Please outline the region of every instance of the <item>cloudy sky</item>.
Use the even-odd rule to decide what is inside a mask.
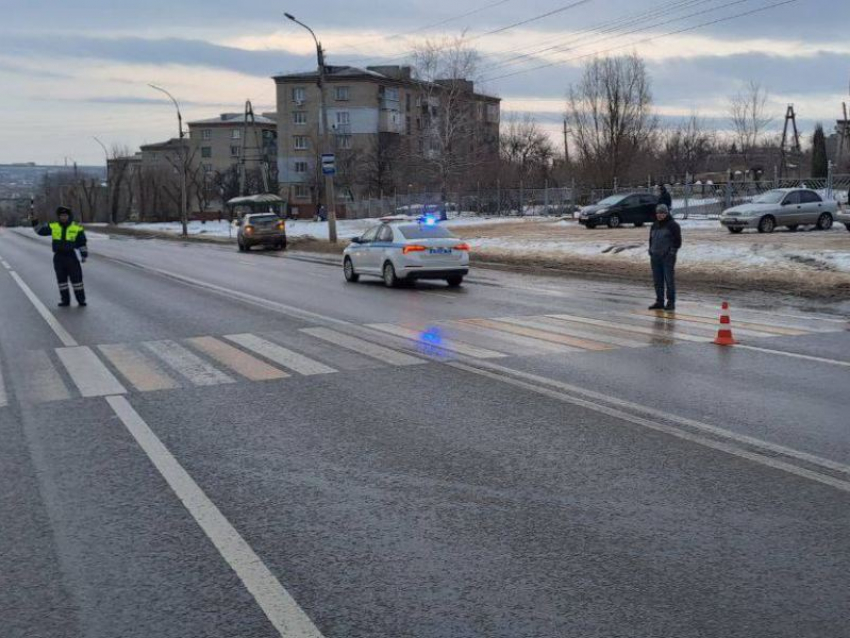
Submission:
[[[97,136],[107,144],[132,147],[168,138],[177,132],[172,107],[146,84],[161,83],[180,99],[187,120],[208,118],[224,111],[239,111],[250,98],[257,112],[274,109],[273,73],[309,70],[316,62],[308,34],[282,17],[286,10],[312,26],[324,43],[330,63],[359,65],[405,62],[418,40],[463,34],[480,51],[482,88],[503,98],[503,111],[531,112],[554,133],[563,114],[566,90],[590,55],[638,52],[648,61],[657,110],[668,121],[696,112],[717,128],[724,128],[728,97],[752,79],[767,87],[779,128],[786,105],[794,102],[803,131],[809,134],[815,121],[835,122],[850,84],[850,3],[846,0],[477,0],[331,0],[305,4],[256,0],[250,4],[219,0],[149,0],[125,3],[115,0],[0,0],[0,163],[21,161],[103,163],[103,153],[92,137]]]

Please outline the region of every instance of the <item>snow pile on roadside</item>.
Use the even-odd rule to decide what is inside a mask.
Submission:
[[[707,266],[719,269],[741,269],[778,268],[790,270],[818,270],[850,274],[850,252],[824,249],[810,250],[795,249],[789,246],[757,244],[721,244],[714,242],[692,242],[684,245],[679,254],[679,266]],[[502,237],[469,239],[473,250],[484,253],[491,252],[514,255],[518,257],[544,257],[556,260],[572,257],[600,261],[644,263],[648,260],[646,242],[614,243],[603,241],[550,241],[535,239]]]

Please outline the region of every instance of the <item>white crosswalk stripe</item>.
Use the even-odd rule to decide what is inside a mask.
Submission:
[[[8,405],[8,395],[6,391],[3,374],[3,367],[2,360],[0,360],[0,408]]]
[[[614,328],[622,331],[626,333],[631,332],[657,337],[672,338],[678,340],[704,343],[712,340],[709,338],[696,336],[672,330],[659,330],[631,325],[624,322],[619,323],[573,315],[559,314],[546,315],[555,319],[563,320],[572,323],[580,323],[609,328]]]
[[[71,398],[71,394],[65,384],[47,352],[42,350],[26,352],[20,358],[20,375],[15,378],[20,385],[16,389],[19,397],[32,403],[40,403],[67,400]]]
[[[574,337],[590,339],[623,347],[633,348],[649,346],[648,341],[644,342],[611,335],[590,329],[584,330],[573,326],[569,326],[564,322],[558,322],[547,317],[528,317],[516,318],[502,317],[499,321]]]
[[[236,348],[213,337],[208,336],[188,339],[186,341],[197,349],[246,378],[253,381],[261,381],[279,379],[288,377],[288,374]]]
[[[392,365],[405,366],[425,363],[424,360],[371,342],[326,328],[305,328],[301,332],[364,355]]]
[[[285,368],[306,376],[333,373],[337,370],[319,362],[257,336],[250,334],[226,335],[225,338]]]
[[[143,392],[174,389],[180,387],[179,383],[168,375],[154,360],[126,344],[110,344],[97,346],[101,352],[121,374],[127,380],[139,391]]]
[[[178,343],[170,340],[146,342],[143,345],[178,373],[197,386],[210,386],[235,382],[232,378],[217,369]]]
[[[508,356],[502,353],[487,349],[473,346],[455,341],[445,339],[439,334],[439,330],[435,331],[418,331],[407,327],[390,324],[379,323],[367,325],[370,328],[409,339],[420,345],[425,351],[436,350],[444,350],[471,357],[483,359],[500,358]]]
[[[114,395],[127,393],[125,389],[118,380],[106,367],[91,348],[83,346],[81,347],[57,348],[56,353],[82,396],[89,397]]]

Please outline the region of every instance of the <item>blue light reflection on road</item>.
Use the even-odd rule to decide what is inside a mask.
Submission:
[[[418,347],[419,351],[426,355],[434,357],[447,358],[448,352],[444,347],[444,340],[441,328],[436,326],[430,326],[419,334],[418,343]]]

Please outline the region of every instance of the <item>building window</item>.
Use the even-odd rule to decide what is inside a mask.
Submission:
[[[293,114],[293,123],[296,125],[303,125],[307,124],[307,111],[294,111]]]
[[[308,138],[307,136],[294,136],[294,150],[308,150],[309,147]]]
[[[234,157],[238,157],[240,154],[240,147],[236,145],[231,145],[230,150],[230,155]]]
[[[203,164],[203,169],[204,173],[211,173],[213,170],[213,166],[210,164]]]
[[[348,101],[350,98],[350,87],[346,86],[336,86],[335,89],[335,99],[338,101]]]
[[[487,118],[488,122],[494,123],[499,121],[499,106],[496,104],[488,104],[486,108]]]
[[[297,104],[303,104],[306,99],[306,93],[305,88],[301,87],[297,87],[292,89],[292,100]]]
[[[408,93],[405,95],[406,111],[410,113],[411,107],[411,95],[412,94]]]
[[[337,147],[341,149],[352,149],[352,135],[337,135],[336,137]]]
[[[310,200],[310,194],[308,186],[304,185],[294,185],[294,195],[295,199],[302,200]]]
[[[210,129],[205,129],[201,131],[202,135],[202,140],[207,141],[211,140],[212,138],[212,130]]]
[[[294,164],[294,173],[304,174],[308,172],[308,166],[307,162],[299,161]]]
[[[412,131],[411,118],[412,117],[408,116],[406,118],[406,135],[410,135]]]
[[[241,138],[241,130],[239,129],[233,129],[231,132],[231,139],[236,140],[242,139]]]
[[[212,148],[210,147],[202,147],[201,150],[201,154],[202,158],[211,158],[212,156]]]

